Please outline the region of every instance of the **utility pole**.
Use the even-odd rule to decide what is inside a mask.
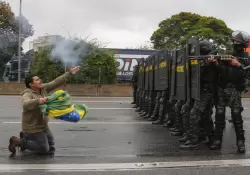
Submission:
[[[22,19],[22,0],[20,0],[20,4],[19,15],[19,28],[18,43],[18,83],[22,82],[21,81],[21,35]]]

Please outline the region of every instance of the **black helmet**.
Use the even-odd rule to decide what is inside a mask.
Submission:
[[[208,55],[213,50],[213,46],[212,43],[207,40],[204,40],[200,41],[200,55]]]
[[[249,38],[250,40],[249,34],[247,32],[236,30],[238,31],[234,31],[232,34],[232,40],[235,41],[236,41],[244,45],[245,48],[247,48],[249,43]]]

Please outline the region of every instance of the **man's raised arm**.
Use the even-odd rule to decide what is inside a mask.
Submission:
[[[72,67],[69,72],[67,72],[62,75],[58,77],[52,81],[48,83],[43,84],[44,87],[47,92],[52,91],[57,88],[61,86],[66,83],[66,82],[70,77],[72,75],[78,72],[79,70],[79,66],[74,66],[76,67]]]

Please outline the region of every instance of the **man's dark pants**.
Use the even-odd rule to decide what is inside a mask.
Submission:
[[[24,137],[21,141],[21,147],[24,151],[26,149],[36,153],[42,153],[40,154],[47,153],[51,153],[55,151],[55,144],[53,135],[49,128],[45,130],[46,131],[35,133],[24,133]]]

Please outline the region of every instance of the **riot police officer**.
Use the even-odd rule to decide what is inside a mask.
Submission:
[[[188,148],[197,149],[199,144],[199,137],[200,127],[203,126],[205,131],[206,131],[208,137],[211,139],[211,135],[213,134],[213,122],[210,114],[211,108],[211,104],[213,100],[216,80],[217,75],[216,66],[205,60],[202,60],[200,64],[201,64],[201,96],[200,100],[196,100],[194,101],[194,105],[190,113],[188,126],[188,130],[186,139],[183,140],[187,141],[183,144],[179,146],[182,148]],[[212,53],[213,51],[213,47],[212,43],[206,40],[200,42],[200,55],[208,55]],[[202,124],[205,123],[204,125],[199,125]]]
[[[233,49],[233,59],[230,61],[225,61],[210,59],[211,62],[215,62],[220,73],[219,73],[217,85],[217,99],[216,103],[215,126],[215,138],[212,145],[210,147],[211,150],[221,149],[223,135],[223,131],[225,127],[225,109],[228,105],[231,109],[231,115],[235,130],[236,134],[236,140],[239,153],[245,153],[245,140],[242,115],[241,114],[243,110],[241,98],[242,91],[243,93],[245,89],[245,73],[243,69],[244,64],[250,64],[241,60],[239,57],[249,57],[245,50],[248,46],[249,40],[249,36],[246,32],[240,31],[236,31],[232,33]]]
[[[133,102],[130,104],[136,104],[136,96],[137,90],[138,76],[138,65],[136,65],[132,68],[134,68],[133,73],[132,79],[131,80],[133,91]]]

